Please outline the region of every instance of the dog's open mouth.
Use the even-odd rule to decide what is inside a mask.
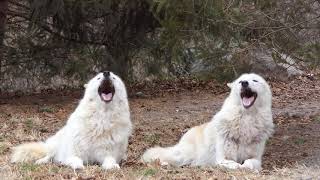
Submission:
[[[242,100],[242,103],[245,108],[250,108],[254,103],[257,97],[257,93],[252,91],[250,88],[242,88],[241,91],[240,95]]]
[[[115,90],[111,80],[107,79],[106,79],[102,81],[98,89],[98,93],[102,101],[107,102],[113,101],[112,100],[115,93]]]

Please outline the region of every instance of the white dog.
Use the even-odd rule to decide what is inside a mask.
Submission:
[[[217,165],[232,169],[242,168],[246,168],[254,170],[261,170],[261,159],[263,154],[266,141],[273,133],[274,126],[272,118],[271,105],[271,100],[272,96],[270,88],[266,81],[261,77],[255,74],[244,74],[236,80],[228,85],[231,89],[231,92],[225,101],[220,111],[213,117],[212,121],[202,125],[194,127],[187,132],[175,146],[165,148],[157,147],[148,149],[142,157],[142,161],[148,162],[159,159],[162,164],[169,164],[177,166],[187,165],[196,166],[204,166]]]
[[[103,169],[119,168],[119,160],[126,158],[126,152],[128,144],[128,139],[131,134],[132,128],[126,90],[125,85],[119,77],[110,72],[102,72],[97,75],[86,84],[86,90],[83,98],[76,109],[69,118],[66,125],[54,135],[44,142],[40,142],[24,144],[15,147],[12,157],[12,162],[27,162],[34,161],[39,164],[51,161],[58,162],[76,169],[80,169],[84,168],[84,163],[87,164],[97,163],[102,164]]]

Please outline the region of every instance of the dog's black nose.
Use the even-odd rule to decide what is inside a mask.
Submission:
[[[108,77],[110,76],[110,72],[108,71],[104,71],[103,74],[103,76],[107,78]]]
[[[241,81],[242,88],[243,87],[245,88],[248,87],[249,84],[248,81]]]

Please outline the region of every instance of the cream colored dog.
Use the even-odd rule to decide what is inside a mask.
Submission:
[[[271,100],[272,96],[270,88],[266,81],[261,77],[255,74],[244,74],[236,80],[228,85],[231,88],[231,92],[225,101],[220,111],[213,117],[211,121],[200,126],[193,127],[180,139],[179,143],[174,146],[166,148],[157,147],[147,150],[142,157],[142,161],[148,162],[159,159],[162,164],[169,164],[177,166],[187,165],[200,166],[217,165],[232,169],[242,168],[246,168],[254,170],[261,170],[261,159],[263,154],[266,141],[272,135],[274,127],[271,109]]]
[[[84,96],[76,109],[69,118],[66,125],[54,135],[43,142],[23,144],[15,147],[12,157],[12,163],[34,161],[39,164],[48,162],[52,160],[59,163],[72,167],[74,169],[79,169],[84,168],[84,163],[100,163],[104,169],[119,168],[119,160],[126,158],[126,152],[128,144],[128,139],[131,134],[132,128],[126,90],[125,85],[119,77],[110,72],[104,72],[98,74],[87,83]]]

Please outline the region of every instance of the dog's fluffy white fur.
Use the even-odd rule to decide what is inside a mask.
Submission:
[[[99,73],[85,85],[86,88],[84,96],[75,110],[69,118],[65,126],[54,135],[43,142],[30,143],[20,145],[14,148],[11,161],[14,162],[27,162],[46,163],[52,160],[58,162],[76,169],[84,168],[84,163],[100,163],[104,169],[119,168],[119,161],[126,158],[126,154],[128,143],[128,139],[131,134],[132,128],[126,90],[124,83],[117,75],[110,73],[108,77],[103,73]],[[97,89],[101,86],[103,80],[108,79],[114,88],[113,99],[109,102],[104,102]]]
[[[142,161],[147,163],[156,159],[160,160],[161,164],[169,164],[177,166],[187,165],[196,166],[213,166],[217,165],[231,169],[246,168],[251,169],[256,171],[261,169],[261,161],[267,139],[272,135],[274,127],[271,109],[272,101],[272,96],[270,88],[266,81],[261,76],[254,74],[243,74],[233,82],[227,85],[232,89],[229,95],[226,99],[220,111],[213,117],[211,121],[205,124],[191,128],[187,133],[183,135],[178,144],[174,146],[165,148],[159,147],[152,148],[146,151],[142,157]],[[245,108],[241,93],[243,89],[242,81],[248,82],[248,87],[257,95],[253,105],[248,108]]]

